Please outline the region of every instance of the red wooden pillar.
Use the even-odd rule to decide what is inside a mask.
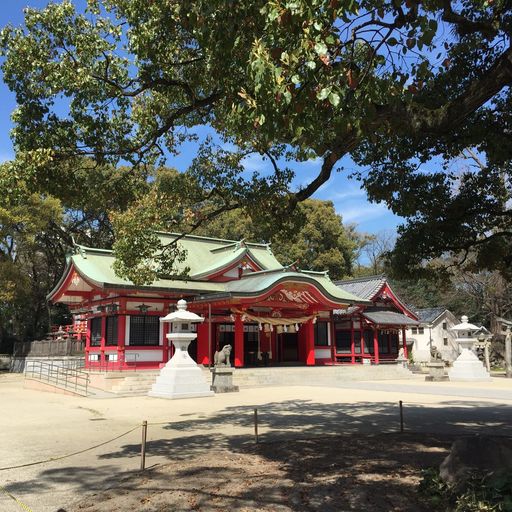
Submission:
[[[125,298],[120,300],[119,309],[120,313],[118,317],[117,336],[118,334],[118,347],[117,352],[118,358],[118,362],[120,366],[124,366],[125,358],[125,351],[126,341],[125,337],[126,333],[126,323],[127,319],[126,314],[126,302]]]
[[[315,365],[315,357],[314,334],[314,327],[313,320],[309,320],[305,325],[305,361],[306,365]]]
[[[355,347],[354,328],[354,324],[352,316],[350,319],[351,337],[351,363],[355,365]]]
[[[207,318],[203,323],[197,325],[197,364],[210,365],[209,346],[209,332],[210,324]]]
[[[101,318],[101,338],[100,345],[101,359],[101,363],[106,363],[105,351],[106,341],[106,315],[102,313]]]
[[[235,318],[234,351],[235,356],[234,363],[235,367],[244,367],[244,341],[243,322],[240,315],[236,313]]]
[[[336,362],[336,355],[335,351],[336,345],[335,347],[336,339],[336,334],[334,316],[331,310],[330,319],[330,335],[331,347],[330,345],[331,351],[331,359],[333,363]]]
[[[360,333],[361,341],[360,339],[361,349],[361,362],[363,362],[365,353],[365,347],[364,328],[363,319],[361,315],[359,317]]]
[[[406,342],[406,330],[404,325],[402,328],[402,339],[404,352],[404,356],[407,360],[408,358],[408,350]]]
[[[91,334],[91,319],[87,317],[86,324],[86,334],[85,355],[85,368],[89,368],[90,364],[89,357],[90,350]]]
[[[379,354],[378,335],[378,331],[377,327],[373,327],[373,334],[374,334],[373,338],[374,346],[374,360],[375,364],[379,364]]]
[[[163,342],[163,362],[166,363],[170,360],[171,356],[170,352],[170,345],[172,345],[172,342],[168,341],[167,334],[169,334],[170,328],[170,323],[168,322],[163,322],[162,330]]]

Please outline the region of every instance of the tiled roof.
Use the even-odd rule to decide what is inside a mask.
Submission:
[[[113,268],[114,254],[111,250],[95,249],[79,246],[77,253],[71,256],[65,273],[53,291],[49,293],[49,298],[56,294],[73,268],[85,280],[101,288],[138,288],[214,297],[225,296],[250,296],[262,293],[283,281],[311,284],[317,288],[330,300],[341,305],[366,304],[366,301],[336,286],[324,272],[293,271],[280,265],[266,245],[258,244],[246,244],[199,237],[188,236],[178,242],[188,250],[187,264],[191,267],[190,277],[170,279],[159,279],[149,285],[141,287],[128,280],[116,275]],[[225,282],[212,282],[197,278],[227,264],[241,255],[251,255],[265,270],[245,274],[241,279]],[[205,272],[201,272],[200,262],[206,265],[210,263]]]
[[[377,275],[348,280],[335,281],[334,284],[335,284],[342,289],[356,296],[367,300],[371,300],[386,282],[386,276],[381,274],[382,275]]]
[[[385,310],[379,311],[367,311],[363,312],[363,316],[370,320],[373,324],[378,325],[398,325],[402,326],[409,325],[418,325],[419,322],[407,316],[397,312],[393,311]]]
[[[412,311],[418,316],[420,322],[429,324],[435,321],[440,315],[447,309],[443,307],[435,307],[431,308],[416,309]]]

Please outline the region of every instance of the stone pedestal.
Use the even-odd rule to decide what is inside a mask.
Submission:
[[[172,341],[175,347],[175,354],[162,369],[148,396],[174,399],[213,396],[214,394],[210,389],[202,370],[193,360],[188,353],[188,346],[191,340],[195,338],[195,334],[175,333],[167,335],[168,339],[173,338]]]
[[[401,350],[401,353],[400,353],[398,358],[395,360],[398,365],[403,367],[406,368],[408,367],[408,359],[404,357],[403,352],[403,350]]]
[[[461,353],[455,362],[454,361],[453,366],[448,372],[450,382],[451,381],[491,381],[492,379],[482,363],[473,352],[466,348],[463,348]]]
[[[426,366],[429,372],[429,375],[425,377],[425,381],[443,381],[448,380],[448,376],[445,373],[445,366],[444,362],[430,362],[426,364]]]
[[[233,375],[234,369],[231,367],[215,367],[211,369],[212,377],[212,384],[210,389],[216,393],[238,392],[240,387],[233,385]]]

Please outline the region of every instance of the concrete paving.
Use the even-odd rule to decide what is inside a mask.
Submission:
[[[512,381],[497,378],[490,383],[475,384],[453,383],[426,383],[419,377],[413,380],[377,382],[349,382],[332,387],[308,386],[256,388],[242,389],[239,393],[223,394],[212,397],[180,400],[138,397],[90,399],[42,392],[23,388],[23,376],[3,373],[0,377],[3,441],[0,447],[0,511],[7,512],[23,510],[6,492],[11,493],[35,512],[53,512],[84,495],[115,484],[125,473],[139,470],[140,464],[141,421],[148,420],[147,466],[196,455],[219,445],[234,451],[243,451],[245,443],[253,443],[253,411],[257,406],[262,442],[270,442],[305,437],[359,433],[368,434],[399,430],[398,400],[403,400],[406,429],[418,432],[450,433],[463,435],[475,432],[512,435]],[[13,467],[81,451],[104,442],[101,446],[67,458],[19,468]],[[132,429],[131,433],[112,441],[108,441]]]

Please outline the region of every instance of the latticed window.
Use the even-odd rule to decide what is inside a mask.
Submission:
[[[154,315],[136,315],[134,316],[130,316],[130,336],[129,345],[146,346],[155,346],[159,345],[159,332],[160,326],[159,317]]]
[[[336,331],[336,353],[352,353],[351,344],[351,332],[344,330],[342,331]]]
[[[373,355],[374,353],[374,342],[373,331],[371,330],[364,330],[364,353]]]
[[[328,322],[317,322],[314,326],[315,346],[328,346]]]
[[[391,333],[390,336],[390,340],[391,352],[393,353],[397,353],[399,349],[399,338],[398,333]]]
[[[98,317],[90,319],[90,346],[101,346],[101,333],[102,317]]]
[[[386,354],[389,352],[388,341],[388,334],[383,332],[379,332],[378,335],[378,339],[379,353]]]
[[[106,337],[105,344],[108,346],[114,346],[118,344],[118,316],[106,316]]]

